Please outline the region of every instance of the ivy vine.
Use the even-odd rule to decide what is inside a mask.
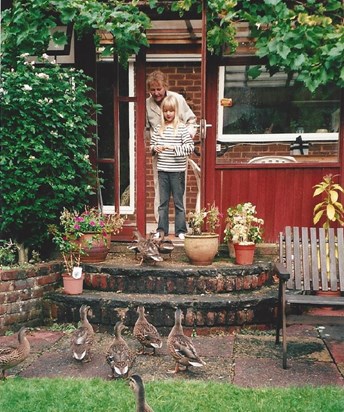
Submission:
[[[245,21],[249,23],[252,37],[256,43],[257,56],[267,60],[267,68],[273,73],[278,70],[296,74],[306,87],[313,91],[320,85],[333,82],[340,87],[344,87],[344,27],[343,4],[341,0],[296,0],[292,1],[274,0],[207,0],[206,4],[207,14],[207,47],[210,53],[220,55],[224,46],[234,54],[237,46],[236,33],[236,23]],[[66,42],[65,36],[58,31],[51,35],[50,29],[60,24],[72,23],[79,37],[86,32],[104,30],[113,33],[114,43],[105,48],[104,53],[116,53],[121,63],[125,65],[130,55],[137,54],[141,47],[149,47],[146,34],[151,25],[150,10],[162,14],[168,11],[178,12],[181,18],[193,8],[200,14],[202,9],[202,0],[182,0],[171,2],[152,0],[141,1],[135,0],[130,1],[64,0],[14,0],[12,8],[3,12],[2,19],[3,34],[2,43],[3,63],[10,62],[14,64],[17,56],[23,53],[40,55],[46,50],[51,38],[58,44]],[[99,44],[99,38],[95,35],[95,43]],[[257,68],[252,74],[260,75]],[[148,12],[143,12],[143,4]]]

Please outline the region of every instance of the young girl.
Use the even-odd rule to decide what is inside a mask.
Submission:
[[[161,104],[161,124],[156,127],[153,132],[151,137],[150,148],[151,152],[157,156],[157,165],[159,186],[160,204],[158,209],[159,217],[157,233],[158,238],[161,231],[166,237],[169,232],[169,202],[171,193],[173,197],[175,210],[175,235],[182,240],[186,239],[184,235],[187,231],[184,205],[183,199],[185,188],[185,173],[187,165],[187,156],[193,152],[194,148],[194,144],[189,132],[184,124],[180,122],[178,110],[178,104],[177,99],[172,95],[165,97]]]

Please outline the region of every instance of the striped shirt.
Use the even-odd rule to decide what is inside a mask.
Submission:
[[[174,172],[181,172],[186,170],[187,162],[187,156],[193,153],[194,147],[194,143],[187,128],[183,123],[179,123],[177,130],[175,131],[172,125],[167,125],[162,136],[159,134],[160,124],[155,128],[151,136],[150,147],[151,152],[157,155],[157,171]],[[155,146],[170,146],[175,148],[166,150],[160,153],[155,153]]]

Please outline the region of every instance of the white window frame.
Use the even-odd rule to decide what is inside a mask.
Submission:
[[[221,105],[221,101],[224,97],[225,70],[225,66],[219,66],[219,77],[218,88],[219,92],[218,101],[218,132],[217,141],[225,143],[234,143],[239,142],[252,143],[285,142],[293,142],[301,133],[285,133],[253,134],[222,134],[223,126],[223,114],[224,106]],[[321,133],[317,133],[302,133],[302,139],[305,141],[331,141],[336,142],[339,138],[339,132]],[[225,109],[230,111],[230,108]]]

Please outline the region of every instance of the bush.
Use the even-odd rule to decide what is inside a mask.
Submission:
[[[94,116],[99,108],[88,95],[91,89],[88,85],[89,79],[83,72],[51,63],[44,56],[40,65],[26,61],[26,55],[22,55],[17,61],[15,67],[2,67],[0,95],[1,103],[1,153],[0,162],[1,214],[0,229],[4,238],[10,238],[25,248],[41,247],[47,237],[47,225],[57,223],[62,208],[80,208],[89,201],[89,195],[95,192],[95,172],[92,168],[89,158],[89,151],[94,142],[89,134],[91,128],[95,123]]]

